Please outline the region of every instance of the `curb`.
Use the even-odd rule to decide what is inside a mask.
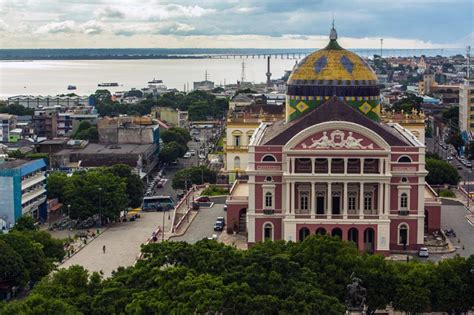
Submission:
[[[108,227],[107,227],[98,235],[90,240],[86,245],[81,247],[77,250],[69,257],[61,262],[57,267],[59,267],[65,263],[81,251],[86,247],[92,242],[101,236],[105,232],[110,228]]]
[[[196,212],[196,215],[193,216],[189,222],[189,223],[185,228],[183,232],[179,233],[175,233],[167,238],[169,239],[182,236],[185,234],[199,213],[200,212]],[[192,210],[190,211],[195,211],[193,210]]]

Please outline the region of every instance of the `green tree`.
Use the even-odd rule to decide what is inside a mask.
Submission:
[[[5,305],[3,309],[0,306],[0,313],[6,315],[28,314],[33,315],[41,315],[45,314],[52,315],[78,315],[83,314],[74,307],[57,298],[47,298],[37,293],[33,293],[23,300],[13,301]]]
[[[407,93],[404,97],[398,100],[392,105],[392,109],[397,112],[401,112],[402,111],[406,113],[411,113],[414,109],[418,111],[422,110],[421,109],[421,105],[424,99],[411,93]]]
[[[16,221],[16,222],[13,228],[13,230],[18,231],[33,231],[37,230],[36,222],[34,218],[30,216],[26,215],[21,217]]]
[[[29,279],[35,282],[39,280],[50,272],[52,268],[52,264],[47,259],[42,249],[42,245],[30,239],[26,234],[16,231],[11,231],[10,233],[0,236],[0,240],[2,240],[10,246],[16,253],[20,255],[24,263],[26,272]]]
[[[430,158],[426,158],[426,169],[428,172],[426,179],[427,182],[432,185],[442,185],[446,184],[453,185],[457,185],[460,179],[460,177],[456,169],[451,165],[443,160],[439,160]]]
[[[37,231],[31,231],[27,232],[27,236],[34,242],[41,244],[43,252],[47,258],[51,261],[56,262],[61,262],[65,255],[64,246],[64,241],[59,239],[53,238],[49,232],[42,230]]]
[[[179,170],[175,175],[172,181],[172,185],[173,189],[183,189],[190,188],[194,184],[215,183],[217,174],[216,172],[210,169],[205,166],[195,166],[188,168]]]
[[[84,219],[96,214],[101,213],[103,218],[115,219],[119,217],[120,212],[126,208],[128,203],[126,192],[126,180],[116,176],[104,173],[99,170],[93,170],[91,171],[74,173],[68,180],[65,189],[65,201],[71,205],[71,218],[77,218]]]
[[[426,311],[430,311],[431,299],[431,293],[430,288],[432,283],[434,283],[434,265],[430,264],[412,263],[407,264],[397,264],[398,270],[398,284],[395,290],[393,305],[397,310],[406,312],[409,314],[414,314]]]
[[[164,143],[177,142],[184,145],[187,143],[185,139],[178,133],[170,130],[166,130],[161,133],[160,132],[160,137]]]
[[[47,187],[48,197],[51,198],[58,198],[62,203],[64,200],[64,193],[66,185],[68,181],[68,178],[66,174],[62,172],[53,172],[48,175],[47,180]]]
[[[17,104],[9,104],[11,105],[0,104],[0,113],[4,113],[13,115],[24,116],[30,116],[34,114],[34,109],[31,108],[27,108],[21,105]]]
[[[192,140],[191,136],[188,130],[183,128],[177,127],[171,127],[168,131],[175,132],[181,135],[186,142],[185,144],[184,142],[185,146],[187,143],[188,142]]]
[[[4,282],[8,284],[14,285],[21,286],[25,285],[28,280],[28,271],[25,266],[24,262],[21,257],[11,246],[7,244],[4,240],[0,239],[0,282]]]
[[[459,153],[462,146],[464,146],[464,141],[463,141],[460,133],[458,132],[454,132],[456,133],[450,134],[452,135],[448,138],[447,143],[453,145],[457,151]]]
[[[183,146],[174,141],[169,143],[165,143],[161,146],[159,154],[159,158],[162,162],[166,163],[170,163],[183,156],[184,154],[185,153],[181,154],[183,150],[182,151]],[[186,147],[185,150],[183,151],[186,151]]]
[[[470,269],[467,260],[459,256],[452,259],[440,261],[436,267],[436,271],[434,275],[432,301],[431,303],[433,310],[440,312],[445,312],[449,314],[458,314],[465,313],[473,307],[474,303],[473,292],[469,290],[469,281]]]
[[[139,207],[141,204],[144,191],[144,186],[142,181],[137,174],[132,173],[132,169],[130,166],[123,164],[117,164],[113,166],[104,170],[105,172],[109,172],[118,177],[122,178],[126,180],[126,191],[128,198],[128,205],[131,207]]]

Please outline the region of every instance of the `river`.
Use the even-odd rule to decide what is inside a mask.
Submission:
[[[109,88],[112,92],[125,91],[134,88],[140,89],[147,86],[147,82],[153,79],[161,79],[168,88],[175,88],[181,90],[188,84],[191,90],[194,81],[203,81],[207,70],[209,80],[214,81],[216,85],[234,83],[241,79],[242,71],[242,60],[245,64],[245,81],[256,82],[266,82],[266,59],[241,59],[236,59],[164,59],[142,60],[100,60],[16,61],[0,61],[0,99],[5,99],[10,96],[19,95],[55,95],[73,92],[79,95],[89,95],[98,89],[97,84],[104,82],[117,82],[120,86]],[[283,75],[285,70],[291,70],[296,60],[289,59],[272,59],[271,68],[272,78],[279,78]],[[78,90],[70,91],[66,90],[68,85],[75,85]]]

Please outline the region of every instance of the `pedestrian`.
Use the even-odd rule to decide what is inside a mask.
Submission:
[[[103,246],[103,251],[104,255],[106,251],[106,247],[104,244]]]

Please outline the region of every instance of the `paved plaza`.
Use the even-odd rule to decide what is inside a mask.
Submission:
[[[134,222],[125,222],[116,224],[110,227],[98,237],[59,267],[66,268],[73,265],[80,265],[92,272],[93,271],[102,271],[106,277],[110,276],[112,272],[121,266],[128,266],[133,265],[140,252],[140,245],[145,242],[158,227],[162,225],[163,213],[165,221],[165,230],[169,231],[171,222],[168,218],[168,213],[172,217],[172,212],[142,212],[141,217]],[[107,247],[105,255],[102,250],[104,245]]]

